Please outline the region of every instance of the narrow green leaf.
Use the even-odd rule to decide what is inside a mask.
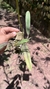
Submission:
[[[23,44],[28,42],[29,40],[30,39],[26,39],[22,38],[24,39],[17,41],[16,39],[15,44],[15,46],[19,46]]]
[[[28,12],[27,10],[25,18],[26,30],[27,35],[29,36],[30,32],[30,26],[31,18],[29,10]]]
[[[23,53],[25,61],[29,70],[31,71],[32,68],[32,64],[30,54],[29,52],[25,52]]]
[[[32,68],[32,66],[31,57],[29,51],[28,52],[28,47],[25,46],[27,45],[23,45],[23,50],[24,48],[23,54],[26,64],[29,70],[30,72]]]

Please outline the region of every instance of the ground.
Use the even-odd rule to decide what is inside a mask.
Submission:
[[[31,27],[31,31],[30,35],[31,37],[31,41],[26,45],[28,45],[31,56],[32,64],[32,69],[30,72],[27,68],[25,69],[25,64],[23,56],[21,56],[17,53],[15,51],[13,47],[11,47],[13,46],[9,47],[9,43],[7,47],[7,48],[3,54],[1,55],[0,56],[0,89],[50,89],[50,43],[49,39],[48,39],[41,34],[35,27],[34,28],[32,24]],[[2,10],[4,9],[0,9],[0,27],[7,26],[12,26],[17,28],[18,27],[18,23],[17,16],[14,12],[12,13],[7,12],[6,9]],[[22,67],[23,65],[24,67]]]

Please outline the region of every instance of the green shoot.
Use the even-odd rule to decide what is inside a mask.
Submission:
[[[22,25],[20,19],[19,8],[18,0],[16,0],[16,12],[18,13],[18,17],[19,23],[20,30],[24,30],[22,28]]]
[[[20,48],[22,52],[27,66],[30,71],[32,69],[32,65],[30,53],[29,54],[28,47],[27,48],[26,44],[29,40],[30,28],[30,12],[28,10],[26,13],[25,21],[26,27],[26,31],[28,38],[29,39],[25,39],[24,36],[24,32],[19,32],[18,31],[17,35],[15,39],[15,44],[14,42],[15,47],[20,47]],[[18,14],[18,18],[20,26],[20,29],[23,31],[23,30],[20,20],[19,9],[18,0],[16,0],[16,9]],[[27,49],[27,50],[26,51],[26,49]]]
[[[27,44],[25,43],[29,42],[29,38],[26,38],[25,40],[23,32],[18,32],[16,38],[14,42],[14,46],[18,48],[20,47],[21,50],[23,55],[28,69],[31,70],[32,69],[32,65],[30,53],[28,47],[26,46]]]
[[[28,12],[27,10],[25,18],[26,30],[27,35],[29,38],[30,30],[30,25],[31,19],[30,21],[31,18],[29,10]]]

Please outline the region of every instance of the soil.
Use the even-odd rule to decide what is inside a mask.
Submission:
[[[30,34],[31,38],[30,42],[26,45],[28,45],[31,56],[32,64],[32,70],[30,71],[27,69],[23,56],[20,55],[16,52],[18,51],[15,51],[14,47],[12,47],[10,43],[8,44],[7,48],[4,53],[0,55],[0,89],[50,89],[50,43],[49,39],[48,39],[42,35],[38,29],[36,29],[32,24],[31,26],[31,30]],[[0,27],[10,26],[18,28],[16,27],[19,27],[19,24],[17,18],[17,16],[14,12],[12,13],[6,11],[8,10],[4,9],[4,10],[0,8]],[[13,42],[13,40],[10,41]]]

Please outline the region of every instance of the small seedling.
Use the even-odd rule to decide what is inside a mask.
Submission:
[[[16,42],[14,43],[14,46],[19,47],[21,50],[24,57],[28,69],[31,70],[32,68],[31,56],[30,56],[30,53],[28,47],[27,47],[27,42],[29,42],[29,34],[30,34],[30,12],[29,11],[27,11],[25,16],[26,32],[27,33],[27,37],[26,38],[24,38],[24,32],[21,32],[21,31],[17,33],[17,35],[14,42]],[[19,18],[19,8],[17,8],[18,9],[18,19],[19,19],[19,22],[21,24],[21,22],[20,22],[20,18]],[[18,3],[17,3],[17,6],[18,6]],[[21,26],[21,25],[20,25]],[[21,27],[20,27],[21,28]],[[22,29],[23,29],[23,28]]]
[[[31,56],[29,50],[28,45],[27,47],[27,42],[29,42],[29,38],[30,30],[30,20],[31,16],[30,18],[30,12],[28,11],[26,12],[25,19],[26,30],[27,36],[28,37],[24,38],[24,32],[21,24],[19,12],[18,0],[16,0],[16,2],[17,6],[16,4],[17,9],[16,7],[18,14],[18,18],[20,26],[19,28],[22,29],[22,33],[21,31],[17,33],[16,37],[14,41],[14,45],[16,48],[20,48],[23,55],[28,69],[31,70],[32,68]],[[1,44],[0,45],[0,49],[1,49],[8,44],[7,43],[6,41],[5,43]]]
[[[27,42],[29,42],[29,38],[25,38],[23,37],[22,39],[19,40],[19,39],[17,39],[17,36],[14,42],[14,46],[17,47],[21,49],[23,55],[25,60],[26,64],[29,70],[31,70],[32,68],[31,56],[30,56],[30,53],[28,47],[27,47]],[[18,38],[20,38],[18,37]]]

